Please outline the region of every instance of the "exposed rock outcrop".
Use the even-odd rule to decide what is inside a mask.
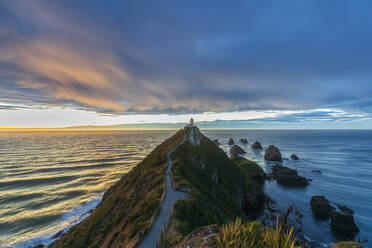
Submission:
[[[293,154],[290,156],[292,160],[299,160],[299,157],[297,155]]]
[[[281,184],[289,186],[306,186],[309,184],[308,180],[304,177],[298,175],[296,170],[291,169],[287,167],[279,165],[274,165],[272,168],[272,174],[279,184]]]
[[[354,238],[355,234],[359,232],[359,227],[355,224],[353,215],[345,213],[345,212],[333,210],[331,213],[331,229],[338,235],[344,239],[348,240]]]
[[[234,140],[231,138],[230,137],[228,144],[230,145],[234,145]]]
[[[193,231],[179,242],[178,244],[173,247],[176,248],[216,248],[216,236],[219,232],[217,225],[207,225],[209,226],[204,226],[196,229]]]
[[[264,157],[266,161],[282,162],[282,158],[281,154],[279,150],[276,146],[272,145],[271,145],[266,149]]]
[[[246,154],[246,150],[245,152],[240,146],[236,145],[235,145],[231,147],[230,152],[231,155]]]
[[[201,134],[199,129],[195,126],[191,126],[189,125],[184,128],[186,138],[191,144],[195,146],[196,145],[200,145]]]
[[[238,141],[244,144],[248,144],[248,142],[246,138],[242,138]]]
[[[323,196],[312,196],[311,200],[310,202],[312,211],[315,218],[329,218],[330,215],[332,210],[335,210],[335,208],[330,205],[328,199],[327,199]]]
[[[260,143],[261,142],[256,141],[255,143],[251,145],[252,150],[253,149],[257,149],[262,150],[263,149]]]

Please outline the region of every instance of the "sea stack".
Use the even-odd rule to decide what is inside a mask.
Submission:
[[[271,145],[266,149],[264,157],[266,161],[282,162],[282,156],[279,150],[276,146],[272,145]]]
[[[232,155],[245,154],[246,154],[246,150],[245,152],[240,146],[236,145],[235,145],[231,147],[230,152]]]
[[[309,185],[309,181],[304,177],[298,175],[296,170],[291,169],[287,167],[279,165],[274,165],[272,168],[272,174],[279,184],[284,184],[282,185],[290,186],[301,187]]]
[[[299,157],[297,155],[293,154],[290,156],[292,160],[299,160]]]
[[[328,199],[327,199],[323,196],[312,196],[312,197],[310,202],[312,211],[315,218],[320,218],[318,219],[325,218],[329,218],[330,215],[332,210],[335,210],[335,208],[330,205]]]
[[[355,224],[353,215],[340,211],[333,210],[331,213],[331,229],[338,235],[344,239],[349,240],[354,238],[355,234],[359,232],[359,227]]]
[[[256,141],[255,143],[251,145],[251,148],[254,149],[262,150],[263,149],[261,144],[259,143],[261,142]]]

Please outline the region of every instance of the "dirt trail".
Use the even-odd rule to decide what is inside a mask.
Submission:
[[[172,165],[171,155],[174,150],[180,145],[186,141],[185,137],[184,140],[173,148],[167,153],[168,166],[166,172],[165,198],[161,206],[161,210],[159,214],[153,224],[149,232],[139,245],[138,244],[137,248],[147,248],[156,247],[156,242],[160,241],[161,233],[165,226],[168,222],[173,209],[174,204],[180,199],[184,199],[187,195],[185,192],[175,191],[172,185],[170,173]]]

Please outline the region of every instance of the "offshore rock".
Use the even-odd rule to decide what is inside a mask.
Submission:
[[[348,240],[352,239],[359,230],[358,226],[355,224],[353,215],[349,214],[339,211],[333,210],[331,213],[331,229],[338,235],[344,239]]]
[[[305,186],[309,185],[309,184],[308,180],[304,177],[298,175],[296,170],[291,169],[287,167],[279,165],[274,165],[272,168],[272,174],[279,184],[281,184],[289,186]]]
[[[292,160],[299,160],[299,157],[297,155],[293,154],[290,156]]]
[[[230,137],[228,144],[230,145],[234,145],[234,140],[231,138]]]
[[[248,142],[246,138],[242,138],[238,141],[244,144],[248,144]]]
[[[230,153],[230,154],[235,155],[242,154],[246,154],[246,153],[240,146],[236,145],[235,144],[232,148],[231,146]]]
[[[327,199],[323,196],[312,196],[311,200],[310,202],[312,211],[315,218],[329,218],[330,215],[332,210],[335,210],[335,208],[330,205],[328,199]]]
[[[253,149],[257,149],[262,150],[263,149],[260,143],[261,142],[256,141],[255,143],[251,145],[252,150]]]
[[[276,146],[272,145],[271,145],[266,149],[265,153],[264,158],[265,156],[265,160],[270,161],[278,162],[282,162],[282,158],[281,154],[279,150]]]

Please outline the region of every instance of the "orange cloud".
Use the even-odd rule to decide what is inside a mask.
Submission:
[[[96,107],[110,108],[116,111],[124,111],[126,108],[121,104],[119,99],[124,97],[123,92],[130,79],[128,75],[117,61],[113,58],[101,52],[90,51],[73,49],[59,45],[55,43],[39,42],[31,42],[24,46],[18,46],[0,55],[0,61],[13,64],[22,70],[28,72],[27,76],[16,82],[23,87],[37,89],[46,92],[59,99],[68,99],[91,106]]]

